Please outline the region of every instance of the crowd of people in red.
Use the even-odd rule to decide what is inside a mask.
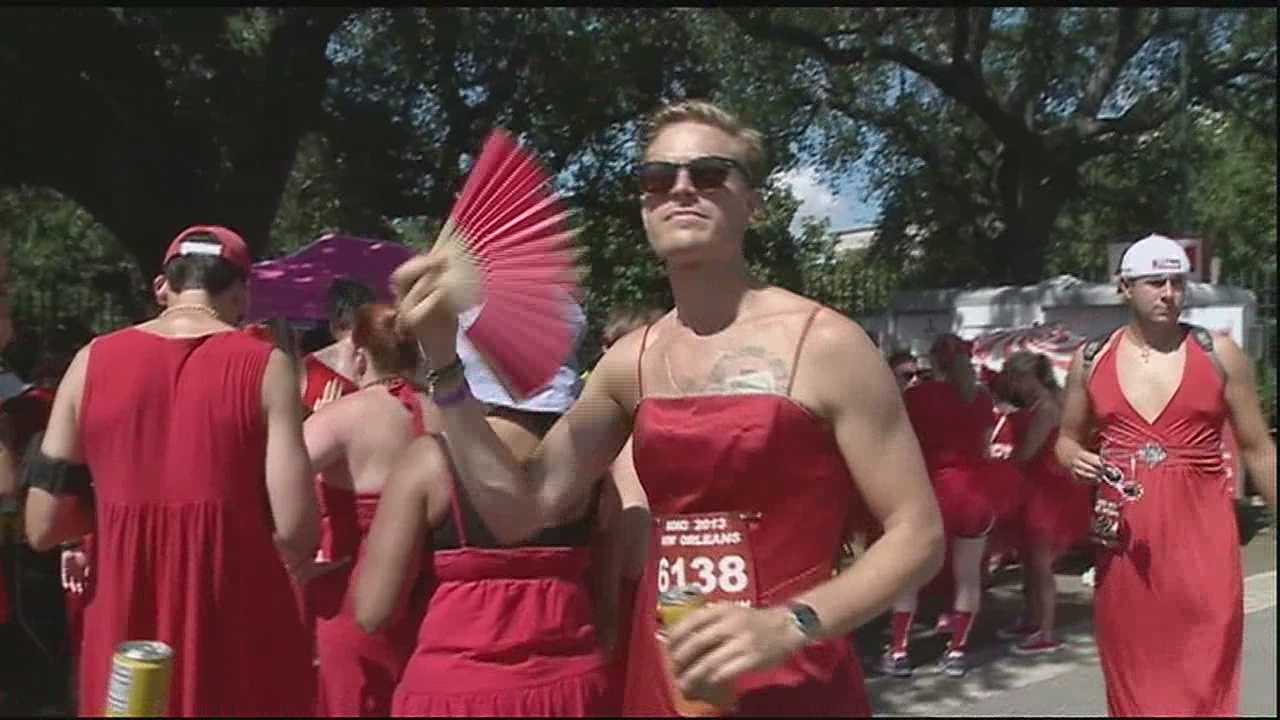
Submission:
[[[155,283],[158,317],[96,338],[75,355],[54,393],[44,389],[6,390],[0,449],[0,496],[22,498],[26,541],[38,552],[62,548],[81,714],[101,714],[114,650],[121,641],[158,639],[175,649],[169,715],[550,716],[718,714],[864,716],[871,714],[853,631],[889,611],[890,640],[877,669],[900,678],[913,674],[908,648],[918,593],[945,566],[952,593],[937,629],[950,637],[940,668],[962,677],[991,545],[1016,550],[1023,566],[1026,610],[1003,634],[1021,655],[1056,651],[1054,563],[1067,549],[1089,544],[1101,498],[1124,506],[1117,538],[1098,551],[1097,633],[1112,713],[1232,714],[1238,701],[1243,602],[1230,492],[1224,491],[1221,430],[1229,423],[1261,495],[1274,507],[1274,451],[1257,404],[1250,368],[1233,342],[1178,324],[1187,259],[1154,236],[1133,245],[1119,274],[1133,322],[1079,351],[1064,390],[1043,355],[1017,353],[983,383],[964,339],[941,334],[924,360],[900,352],[886,360],[858,324],[816,302],[751,278],[742,250],[746,226],[762,210],[763,138],[714,104],[685,101],[662,109],[650,121],[637,170],[644,230],[668,274],[676,305],[669,311],[620,313],[608,329],[604,355],[584,380],[570,361],[538,395],[513,399],[460,331],[450,253],[432,251],[407,262],[391,278],[397,304],[377,304],[368,288],[342,280],[330,291],[330,344],[305,354],[276,327],[238,327],[248,305],[249,248],[224,226],[193,226],[173,239]],[[655,615],[660,592],[693,586],[710,601],[668,628]],[[1146,490],[1132,503],[1109,480],[1115,468]],[[841,562],[841,544],[855,535],[866,540],[855,561]],[[0,308],[0,347],[11,337],[6,305]],[[1194,649],[1170,658],[1170,632]]]

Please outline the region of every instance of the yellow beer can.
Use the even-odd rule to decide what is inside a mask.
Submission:
[[[119,644],[114,651],[107,693],[105,715],[120,717],[155,717],[167,715],[174,654],[173,649],[165,643],[154,641],[130,641]]]
[[[683,717],[718,717],[730,713],[736,705],[737,698],[732,686],[722,686],[713,688],[705,699],[686,698],[676,686],[675,679],[668,664],[665,669],[672,702],[677,714]],[[694,586],[682,586],[660,592],[658,596],[657,609],[659,632],[663,632],[673,626],[695,609],[705,606],[709,600]]]

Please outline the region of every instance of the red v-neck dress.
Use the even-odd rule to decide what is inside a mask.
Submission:
[[[1118,381],[1115,342],[1104,352],[1087,387],[1105,458],[1112,459],[1134,453],[1132,472],[1145,489],[1141,499],[1122,505],[1119,549],[1099,551],[1095,597],[1095,632],[1106,685],[1109,710],[1113,716],[1158,715],[1234,715],[1238,713],[1243,627],[1242,575],[1231,482],[1224,469],[1220,434],[1227,412],[1223,397],[1224,381],[1199,343],[1185,341],[1185,366],[1179,386],[1161,413],[1150,423],[1143,419],[1125,398]],[[1117,501],[1116,491],[1104,485],[1098,492]]]

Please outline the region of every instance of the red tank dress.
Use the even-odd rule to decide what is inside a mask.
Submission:
[[[314,407],[315,403],[323,394],[325,386],[330,380],[338,380],[340,387],[340,396],[348,394],[358,389],[354,382],[334,370],[315,357],[314,353],[303,356],[303,366],[306,381],[303,393],[303,405],[309,411]]]
[[[1057,461],[1054,450],[1059,430],[1055,427],[1035,454],[1025,463],[1023,471],[1028,481],[1028,496],[1017,527],[1022,542],[1047,545],[1056,553],[1060,553],[1083,541],[1089,534],[1092,509],[1092,489],[1087,485],[1074,482],[1068,470]],[[1022,443],[1034,414],[1034,407],[1010,413],[1008,423],[1012,430],[1012,443],[1016,447]]]
[[[662,651],[655,639],[657,593],[673,585],[694,584],[714,600],[746,602],[758,607],[775,606],[833,577],[842,541],[850,528],[865,523],[868,514],[861,506],[854,512],[856,488],[830,426],[786,395],[762,394],[644,397],[641,374],[641,400],[636,412],[633,434],[634,463],[657,524],[637,595],[630,639],[623,710],[627,716],[676,716]],[[775,669],[745,674],[735,684],[738,714],[776,716],[870,716],[862,671],[849,636],[808,645]]]
[[[916,433],[936,495],[946,531],[949,536],[969,538],[982,536],[990,531],[998,519],[1011,516],[1019,510],[1025,494],[1025,484],[1020,473],[1010,462],[989,460],[981,453],[988,439],[979,435],[994,423],[994,410],[988,393],[979,392],[971,402],[965,402],[959,392],[948,382],[935,380],[921,383],[907,390],[903,397],[908,416]]]
[[[1099,550],[1095,596],[1095,633],[1106,686],[1109,711],[1114,716],[1146,715],[1238,715],[1243,629],[1242,575],[1232,485],[1224,469],[1220,432],[1227,414],[1223,380],[1199,343],[1184,339],[1185,363],[1180,385],[1152,424],[1142,418],[1123,395],[1118,381],[1114,341],[1101,357],[1087,387],[1104,458],[1119,465],[1145,487],[1140,500],[1121,505],[1120,546],[1116,551]],[[1114,501],[1119,494],[1106,485],[1098,491]]]
[[[324,716],[344,716],[385,717],[390,713],[392,695],[412,649],[417,617],[401,610],[396,613],[399,622],[376,633],[366,633],[355,620],[352,592],[353,582],[363,557],[364,543],[374,518],[380,493],[360,493],[321,482],[318,486],[321,507],[325,519],[321,543],[327,558],[352,558],[351,564],[313,580],[305,586],[308,607],[313,619],[319,665],[317,696],[317,714]],[[415,436],[423,434],[423,414],[414,388],[403,380],[383,386],[402,402],[412,417]]]
[[[313,353],[303,356],[303,368],[305,375],[305,383],[302,393],[302,400],[305,411],[309,413],[323,394],[326,384],[331,380],[337,380],[340,388],[339,397],[358,390],[355,383],[343,376],[315,357]],[[315,610],[308,606],[308,593],[307,589],[294,583],[295,595],[311,637],[315,638]],[[322,530],[322,534],[329,535],[328,527],[331,522],[327,508],[322,501],[320,506]],[[318,493],[322,483],[321,475],[316,475],[314,479]],[[265,340],[271,342],[269,334]]]
[[[295,604],[290,580],[274,544],[265,477],[266,430],[260,389],[271,346],[239,332],[221,332],[195,338],[167,338],[130,328],[98,338],[91,346],[80,414],[81,445],[95,485],[96,526],[91,561],[93,580],[85,609],[79,680],[79,714],[102,714],[112,654],[117,643],[130,640],[160,640],[174,648],[175,655],[168,715],[306,715],[314,709],[314,680],[309,640]]]
[[[414,650],[394,694],[392,709],[393,716],[444,716],[571,717],[616,715],[618,702],[610,666],[598,642],[592,616],[592,601],[586,575],[590,561],[591,518],[544,531],[521,547],[500,547],[472,508],[462,488],[455,484],[450,517],[432,536],[433,551],[424,559],[425,607]]]

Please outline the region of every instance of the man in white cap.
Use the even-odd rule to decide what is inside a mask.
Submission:
[[[1243,627],[1242,577],[1231,481],[1223,462],[1221,430],[1228,419],[1238,438],[1241,457],[1257,489],[1274,509],[1276,458],[1259,405],[1250,362],[1231,338],[1180,322],[1190,264],[1181,245],[1165,236],[1151,235],[1128,247],[1119,266],[1119,287],[1132,313],[1128,325],[1085,344],[1074,359],[1067,382],[1057,456],[1080,482],[1098,483],[1093,535],[1103,547],[1098,554],[1095,600],[1095,630],[1111,715],[1237,715]]]

